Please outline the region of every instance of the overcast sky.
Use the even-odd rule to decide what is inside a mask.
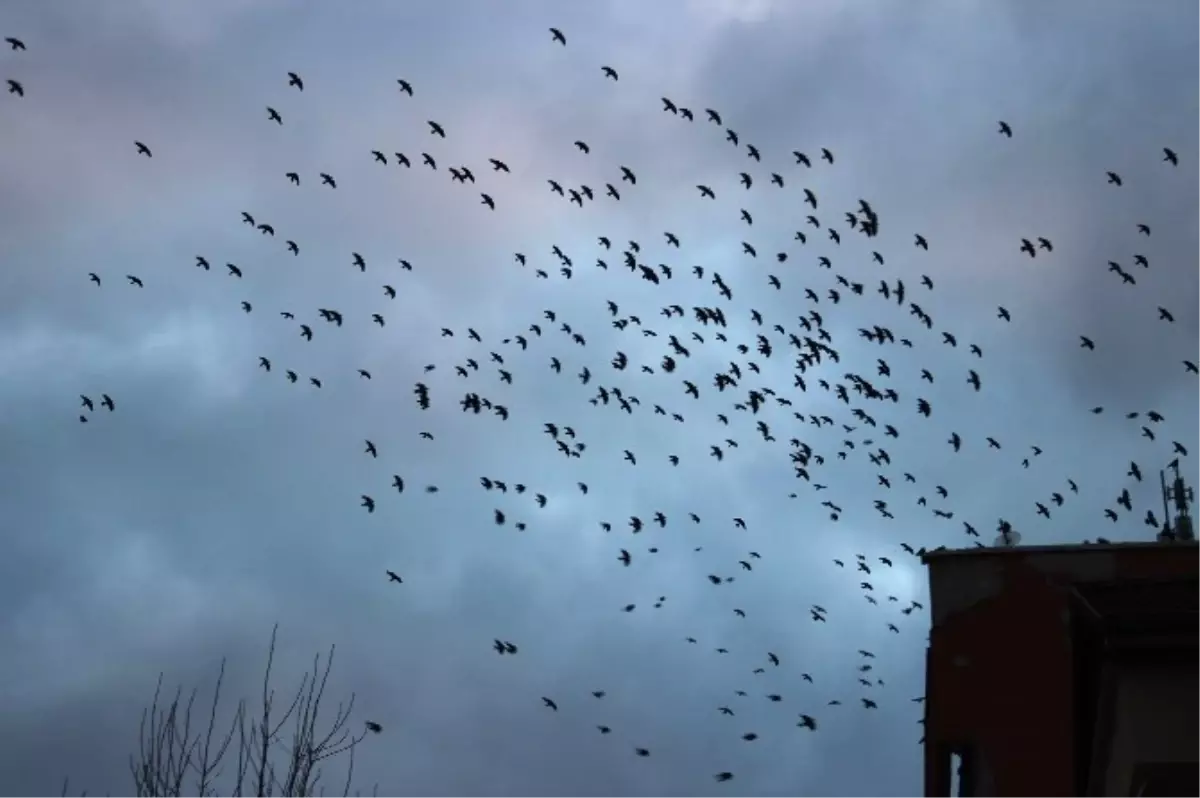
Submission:
[[[902,547],[971,546],[966,521],[990,544],[1003,517],[1030,543],[1151,539],[1144,512],[1161,513],[1156,474],[1182,443],[1186,476],[1195,481],[1197,322],[1197,10],[1194,2],[874,2],[751,0],[552,2],[44,2],[0,2],[0,32],[28,46],[0,53],[0,75],[25,89],[0,96],[0,492],[4,515],[0,564],[0,790],[13,794],[131,790],[126,761],[156,678],[204,687],[227,655],[230,694],[254,695],[272,623],[280,623],[279,688],[292,684],[316,651],[338,645],[331,696],[358,695],[355,726],[370,718],[385,728],[361,748],[355,779],[364,790],[420,794],[915,794],[921,790],[920,704],[928,622],[925,571]],[[787,340],[814,309],[836,352],[793,382],[798,351]],[[898,394],[898,403],[834,395],[851,373]],[[879,236],[869,240],[845,223],[862,197],[878,212]],[[467,391],[509,408],[509,420],[459,411]],[[571,426],[586,450],[568,459],[542,429]],[[629,240],[661,279],[656,286],[623,268]],[[793,475],[791,438],[811,446],[810,483]],[[596,193],[579,208],[551,191],[547,179]],[[764,387],[775,391],[757,416],[734,406]],[[729,326],[699,325],[694,307],[720,307]],[[904,305],[878,295],[879,280],[905,283]],[[600,386],[641,402],[592,406]],[[672,333],[691,354],[664,374]],[[874,653],[871,687],[859,684],[860,648]],[[888,327],[897,342],[877,346],[856,330]],[[712,381],[734,363],[743,376],[722,394]],[[696,113],[694,123],[663,111],[663,95]],[[1042,236],[1054,245],[1031,259],[1019,247]],[[454,183],[447,168],[466,165],[478,182]],[[242,223],[242,211],[274,227],[273,237]],[[412,390],[428,384],[432,407],[419,411]],[[517,644],[517,656],[494,654],[494,637]],[[483,490],[481,476],[507,482],[508,494]],[[318,307],[342,312],[341,328],[319,319]],[[933,319],[928,330],[907,309],[913,301]],[[795,727],[801,712],[817,718],[817,732]],[[573,262],[567,279],[553,246]]]

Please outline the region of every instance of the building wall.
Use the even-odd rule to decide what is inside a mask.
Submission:
[[[965,760],[974,759],[974,771],[990,784],[976,782],[976,794],[1067,796],[1074,794],[1073,662],[1065,597],[1034,572],[1023,569],[1010,573],[990,597],[972,606],[971,611],[950,615],[932,630],[927,675],[927,701],[926,795],[949,795],[949,750],[962,746]]]
[[[1114,665],[1116,688],[1113,736],[1103,777],[1105,795],[1128,795],[1134,768],[1138,763],[1196,762],[1199,743],[1197,736],[1197,708],[1200,704],[1200,685],[1195,668],[1186,666]]]
[[[979,777],[974,794],[1074,796],[1080,775],[1076,766],[1076,668],[1070,599],[1063,586],[1069,583],[1193,575],[1197,572],[1196,546],[1133,545],[1045,548],[953,553],[929,558],[932,626],[927,663],[925,780],[927,795],[949,795],[951,751],[961,747]],[[1126,781],[1114,794],[1127,794],[1130,765],[1141,752],[1133,743],[1121,742],[1111,778]],[[1125,675],[1117,692],[1122,708],[1150,689],[1145,678]],[[1174,700],[1156,692],[1150,704],[1172,700],[1187,704],[1195,727],[1195,672],[1191,672],[1192,693],[1174,693]],[[1165,678],[1156,688],[1172,689]],[[1195,761],[1195,742],[1189,756]]]
[[[1194,544],[1117,544],[1108,546],[1032,547],[1008,549],[968,550],[930,556],[927,560],[929,568],[932,623],[936,627],[948,616],[965,610],[1006,590],[1012,577],[1030,569],[1053,581],[1072,583],[1102,582],[1130,579],[1196,576],[1198,547]]]

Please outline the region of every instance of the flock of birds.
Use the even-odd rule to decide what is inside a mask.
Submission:
[[[792,151],[788,171],[769,171],[770,156],[748,142],[714,109],[695,110],[664,96],[660,112],[711,131],[746,154],[747,171],[729,175],[729,185],[696,184],[697,198],[715,203],[751,191],[794,190],[807,218],[784,247],[746,240],[740,244],[744,257],[774,262],[775,273],[742,272],[778,291],[797,289],[799,258],[818,267],[793,294],[804,310],[797,318],[769,318],[757,309],[738,305],[735,283],[712,266],[694,265],[688,271],[650,261],[651,241],[621,243],[600,232],[594,253],[568,253],[555,244],[545,247],[551,258],[517,251],[512,260],[535,280],[567,281],[590,260],[615,280],[646,280],[662,298],[659,308],[624,308],[612,300],[604,302],[619,349],[611,355],[596,355],[584,332],[551,308],[523,328],[488,342],[475,328],[439,330],[442,337],[466,337],[479,352],[455,363],[429,363],[411,391],[418,412],[456,395],[461,412],[509,421],[518,414],[506,404],[503,386],[534,367],[588,388],[593,413],[653,414],[680,424],[690,414],[706,414],[728,430],[725,437],[665,455],[623,448],[619,460],[632,467],[660,457],[673,467],[692,456],[720,463],[742,444],[770,445],[798,481],[791,498],[815,498],[835,523],[866,493],[824,476],[835,461],[867,459],[877,473],[871,510],[881,521],[891,519],[904,483],[917,485],[916,505],[957,528],[978,547],[981,530],[954,510],[946,486],[917,484],[916,476],[893,465],[887,442],[904,434],[925,437],[952,452],[983,446],[1032,469],[1044,450],[1034,443],[964,430],[933,431],[938,410],[930,399],[894,378],[908,370],[906,350],[944,349],[941,369],[911,368],[920,385],[955,381],[973,393],[987,390],[985,352],[936,323],[934,280],[924,274],[884,276],[885,257],[875,248],[882,217],[867,199],[852,208],[830,209],[803,182],[809,170],[837,168],[833,150]],[[616,568],[633,568],[660,548],[640,543],[641,533],[673,523],[702,524],[699,514],[671,520],[659,509],[623,519],[596,519],[600,531],[613,534],[612,561]],[[866,602],[879,608],[881,625],[900,635],[903,620],[923,606],[875,591],[872,570],[893,568],[894,558],[858,555],[852,560],[835,559],[832,565],[853,572]],[[846,363],[826,317],[861,312],[871,302],[875,316],[894,304],[895,320],[861,326],[856,334],[879,350],[874,362]],[[637,191],[647,178],[618,163],[602,188],[547,178],[547,190],[581,208]],[[334,307],[273,310],[305,342],[349,324],[387,325],[381,312],[359,319]],[[479,193],[479,205],[496,210],[509,165],[493,153],[476,166],[446,165],[451,180],[466,186],[489,172],[495,187]],[[1139,457],[1156,465],[1167,440],[1173,457],[1187,457],[1187,447],[1160,432],[1164,417],[1154,410],[1127,410],[1125,416],[1153,446]],[[853,668],[861,694],[843,699],[867,711],[877,708],[882,686],[872,651],[860,649]],[[572,423],[544,422],[540,433],[568,461],[588,455],[588,444]],[[753,571],[762,554],[751,549],[735,561],[714,564],[698,577],[718,589]],[[547,493],[519,482],[484,474],[477,482],[483,492],[526,497],[534,508],[547,506]],[[375,151],[363,154],[382,166],[439,171],[441,155]],[[1074,478],[1065,474],[1027,512],[1047,519],[1080,490]],[[322,388],[322,379],[277,365],[270,356],[254,356],[265,377]],[[1151,267],[1147,254],[1108,262],[1108,270],[1122,285],[1137,287],[1137,275]],[[643,405],[637,390],[649,379],[676,386],[678,406]],[[357,500],[367,514],[405,493],[409,485],[401,474],[392,474],[386,495],[372,490]],[[672,299],[672,285],[689,278],[709,287],[708,303],[686,307]],[[498,498],[492,522],[526,530],[525,508]],[[704,374],[690,364],[700,346],[728,353],[728,367]],[[1014,237],[1014,254],[1053,258],[1050,237]],[[1126,488],[1095,513],[1116,522],[1135,507]],[[324,189],[338,190],[334,174],[291,172],[279,176],[296,187],[314,180]],[[828,392],[843,409],[835,414],[805,412],[805,395]],[[195,267],[247,280],[245,268],[195,255]],[[790,383],[765,385],[763,365],[792,360]],[[810,732],[819,729],[818,709],[801,700],[795,726]],[[271,240],[277,230],[257,212],[243,211],[241,222]],[[552,335],[576,346],[577,358],[541,354]],[[1018,517],[995,521],[1000,543],[1016,541]],[[776,653],[764,650],[754,674],[789,667]],[[839,254],[856,235],[869,253],[866,276],[857,256]],[[433,145],[454,134],[436,120],[426,123]],[[491,645],[499,656],[519,655],[517,643],[497,638]],[[735,218],[748,236],[755,228],[752,212],[740,207]],[[9,92],[20,99],[37,88],[7,77]],[[747,318],[758,331],[744,337],[733,333],[729,324]],[[662,230],[660,247],[682,250],[680,235]],[[300,73],[288,72],[287,84],[300,98],[306,87]],[[347,263],[361,274],[369,272],[367,258],[353,251]],[[1130,234],[1149,243],[1151,228],[1131,219]],[[288,121],[276,107],[266,107],[265,121],[282,126]],[[827,609],[815,604],[807,612],[813,623],[827,622]],[[83,394],[80,422],[87,422],[97,403]],[[398,92],[413,101],[418,95],[410,81],[398,79]],[[733,718],[740,710],[733,702],[714,705],[713,711]],[[914,230],[910,246],[928,252],[932,242]],[[926,550],[900,542],[896,556],[918,556]],[[300,241],[284,238],[281,246],[296,257],[303,252]],[[133,289],[147,288],[141,276],[127,273],[122,280]],[[152,147],[134,140],[133,153],[152,160]],[[1164,147],[1161,160],[1171,168],[1180,162],[1175,151]],[[550,28],[550,45],[567,46],[564,32]],[[380,446],[366,439],[363,456],[381,458]],[[599,78],[619,82],[619,71],[603,64]],[[1141,482],[1143,467],[1131,459],[1126,475]],[[97,287],[108,287],[108,277],[92,271],[86,277]],[[995,308],[997,324],[1013,322],[1009,308]],[[402,292],[389,282],[378,289],[391,301]],[[1096,339],[1080,333],[1080,349],[1097,350]],[[629,354],[649,346],[658,351],[650,361]],[[548,712],[559,712],[558,700],[547,695],[540,699]],[[19,38],[5,39],[14,54],[27,49]],[[1015,128],[1000,120],[998,133],[1012,140]],[[755,698],[781,704],[785,697],[772,691]],[[1159,305],[1158,321],[1172,323],[1175,314]],[[717,522],[745,530],[746,520],[736,517]],[[797,684],[814,682],[811,673],[789,674]],[[387,581],[403,586],[404,576],[387,569]],[[586,158],[592,149],[581,139],[573,147]],[[1197,374],[1196,361],[1181,357],[1181,367]],[[113,412],[117,403],[104,393],[99,404]],[[1109,170],[1106,181],[1118,190],[1121,176]],[[745,617],[730,591],[730,613]],[[632,753],[649,757],[652,751],[639,742]],[[1148,509],[1143,522],[1155,528],[1159,522]],[[434,385],[434,378],[448,371],[451,381]],[[714,778],[729,782],[735,774],[722,770]],[[749,690],[737,689],[736,699],[752,700]],[[803,254],[824,240],[822,254]],[[399,271],[413,271],[413,264],[400,259]],[[741,739],[752,743],[759,735],[748,730]],[[242,312],[256,312],[251,302],[242,300]],[[371,371],[358,369],[358,379],[371,380]],[[687,636],[680,643],[700,646],[698,638]],[[607,693],[599,688],[590,695],[601,702]],[[585,495],[592,488],[581,480],[576,488]],[[598,724],[599,734],[612,734],[610,725]]]

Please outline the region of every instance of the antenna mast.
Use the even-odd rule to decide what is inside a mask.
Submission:
[[[1174,477],[1170,487],[1167,486],[1165,471],[1159,471],[1164,503],[1164,520],[1163,529],[1159,536],[1160,540],[1194,541],[1195,537],[1194,525],[1189,511],[1189,502],[1194,501],[1194,491],[1186,485],[1179,470],[1179,462],[1177,458],[1166,466],[1174,471]],[[1173,503],[1176,510],[1176,514],[1173,527],[1168,520],[1170,516],[1169,504]]]

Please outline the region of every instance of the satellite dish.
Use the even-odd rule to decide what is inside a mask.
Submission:
[[[1001,532],[994,541],[993,545],[997,547],[1013,547],[1020,543],[1021,537],[1020,533],[1014,529],[1008,532]]]

